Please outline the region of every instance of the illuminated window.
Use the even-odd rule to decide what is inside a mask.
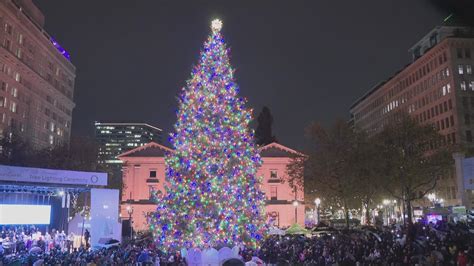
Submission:
[[[5,28],[4,26],[5,32],[7,32],[8,34],[12,34],[12,26],[10,24],[6,23],[5,24]]]
[[[17,72],[15,74],[15,80],[18,82],[20,82],[21,78],[20,74]]]
[[[53,135],[49,135],[49,144],[52,145],[54,144],[54,136]]]
[[[17,106],[15,102],[11,102],[10,105],[10,111],[14,113],[16,113],[17,109]]]
[[[11,95],[16,98],[17,98],[18,94],[18,92],[17,88],[12,88]]]
[[[470,81],[472,82],[469,82],[469,89],[472,91],[474,91],[474,81]]]
[[[450,84],[447,84],[446,87],[447,93],[450,93]]]
[[[271,186],[270,189],[270,200],[277,200],[277,186]]]
[[[274,179],[278,178],[277,170],[270,170],[270,178]]]
[[[466,74],[472,74],[472,66],[470,65],[466,65]]]
[[[465,81],[461,81],[460,84],[460,86],[461,90],[466,91],[466,82]]]
[[[16,54],[17,57],[21,59],[22,57],[22,52],[21,48],[18,48]]]
[[[20,33],[18,37],[18,41],[21,46],[23,43],[23,39],[24,41],[23,35]]]
[[[464,72],[463,65],[458,65],[458,72],[460,75],[464,74]]]

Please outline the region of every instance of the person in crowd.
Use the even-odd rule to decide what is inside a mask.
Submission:
[[[90,237],[90,233],[87,228],[84,233],[84,237],[86,244],[86,248],[89,248],[90,246],[89,242],[91,235]]]

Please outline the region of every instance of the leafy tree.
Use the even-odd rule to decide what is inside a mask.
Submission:
[[[339,206],[343,208],[347,227],[349,223],[350,209],[359,208],[362,204],[366,210],[366,220],[370,221],[369,209],[381,193],[381,180],[378,163],[379,155],[375,143],[365,133],[355,131],[344,121],[340,120],[328,129],[323,128],[320,124],[314,123],[307,128],[307,135],[310,139],[312,145],[307,152],[308,157],[300,156],[294,157],[287,168],[290,186],[301,184],[304,178],[306,199],[313,201],[316,196],[323,198],[325,205]]]
[[[358,182],[351,173],[351,156],[354,151],[357,137],[345,121],[340,120],[327,130],[318,123],[314,123],[309,126],[307,130],[307,134],[313,144],[307,154],[309,156],[305,164],[305,186],[310,190],[323,198],[324,202],[328,205],[340,206],[343,208],[346,221],[346,226],[349,226],[349,210],[360,206],[357,196],[357,192],[355,188]],[[301,163],[301,159],[293,162],[297,164]],[[291,163],[289,169],[295,168]]]
[[[0,164],[15,166],[29,166],[32,156],[34,156],[34,152],[29,142],[22,137],[22,135],[15,131],[11,132],[5,132],[0,138]]]
[[[379,147],[373,138],[369,138],[369,136],[363,132],[355,131],[354,133],[356,137],[353,145],[355,147],[349,157],[349,171],[347,174],[352,176],[353,179],[357,182],[353,189],[354,189],[357,199],[361,202],[364,209],[365,220],[369,225],[371,220],[370,213],[370,208],[373,208],[377,200],[380,200],[384,192],[382,188],[384,183],[381,173],[381,158],[379,154]]]
[[[379,144],[380,158],[383,158],[382,163],[382,172],[386,181],[385,189],[391,193],[397,199],[404,203],[404,208],[410,228],[412,224],[412,202],[423,197],[435,188],[439,177],[447,173],[452,165],[452,159],[450,151],[446,145],[442,145],[442,137],[432,125],[421,125],[407,115],[403,115],[400,119],[393,121],[385,126],[383,130],[377,136]]]
[[[277,141],[275,136],[272,134],[273,118],[269,108],[266,106],[264,106],[257,119],[258,123],[255,133],[256,143],[261,146],[267,145],[273,142]]]

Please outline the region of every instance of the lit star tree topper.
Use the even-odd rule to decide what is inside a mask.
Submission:
[[[254,141],[254,133],[248,126],[252,118],[251,111],[245,107],[246,101],[238,96],[238,87],[234,80],[232,68],[229,61],[229,53],[221,33],[222,24],[221,20],[213,20],[211,26],[212,32],[201,51],[199,63],[193,70],[190,78],[180,94],[175,132],[169,137],[175,151],[165,157],[168,184],[165,195],[158,199],[157,210],[149,216],[151,229],[159,246],[166,250],[195,247],[199,248],[229,246],[241,244],[254,249],[266,232],[264,205],[264,195],[261,189],[261,178],[256,176],[257,169],[262,163]]]

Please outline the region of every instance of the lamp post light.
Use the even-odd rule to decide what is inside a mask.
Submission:
[[[295,208],[295,223],[297,223],[297,208],[299,204],[297,200],[296,199],[293,203],[293,205]]]
[[[318,225],[320,220],[320,214],[319,207],[321,203],[321,199],[320,198],[316,198],[314,202],[315,202],[316,210],[316,225]]]
[[[133,237],[133,232],[132,221],[133,207],[131,205],[127,205],[126,209],[128,214],[129,214],[129,218],[130,230],[130,239],[134,238]]]
[[[389,223],[389,222],[388,205],[390,204],[390,200],[384,199],[382,203],[383,203],[384,211],[384,217],[385,225],[388,225]]]

